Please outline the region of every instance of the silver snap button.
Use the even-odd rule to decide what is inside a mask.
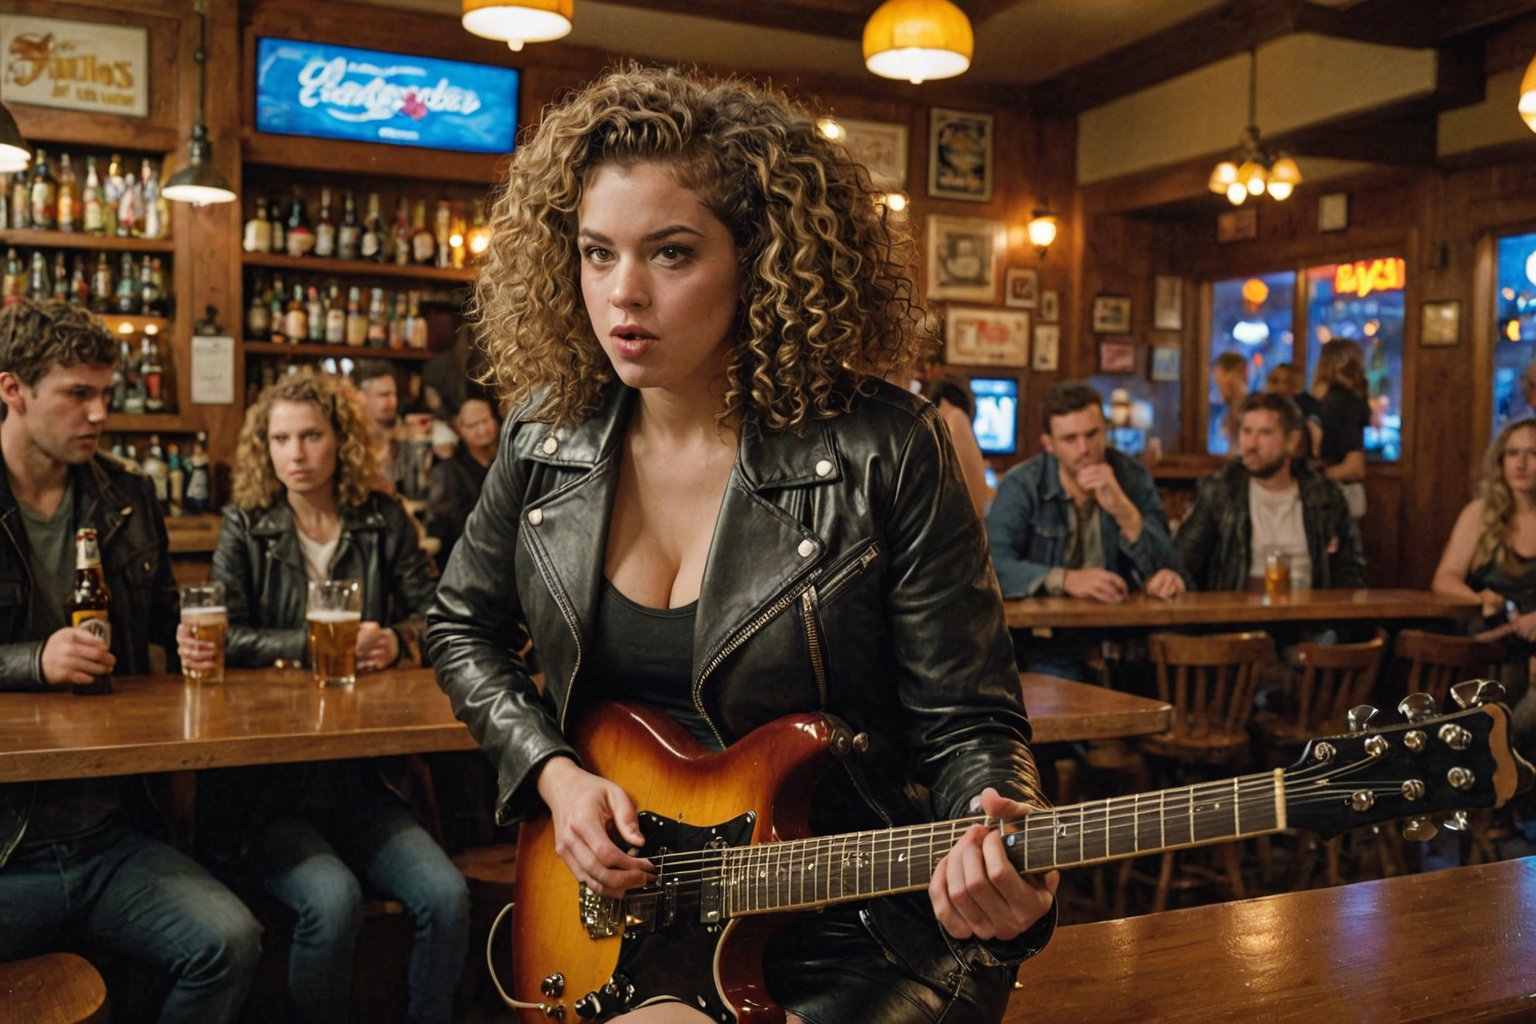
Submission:
[[[544,516],[542,509],[534,508],[527,513],[528,522],[532,525],[537,526],[542,523]]]
[[[545,454],[550,455],[554,454],[557,450],[559,446],[559,440],[552,435],[545,438],[542,444],[542,449]]]
[[[816,550],[816,544],[812,541],[808,539],[800,541],[797,550],[801,557],[810,557]]]
[[[830,460],[823,459],[816,463],[815,470],[818,477],[826,477],[832,472],[833,466]]]

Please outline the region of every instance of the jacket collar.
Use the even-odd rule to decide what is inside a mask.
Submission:
[[[108,541],[134,512],[134,505],[115,485],[116,478],[130,470],[110,457],[97,453],[89,462],[69,468],[70,484],[74,490],[76,524],[94,527],[98,532],[100,542],[104,548]],[[18,503],[9,484],[8,473],[4,471],[3,456],[0,456],[0,520],[8,525],[18,512]]]
[[[249,530],[250,536],[268,538],[271,542],[269,553],[275,559],[303,572],[305,567],[291,508],[285,500],[280,499],[273,504],[253,511]],[[386,525],[376,497],[372,493],[361,506],[344,506],[340,509],[341,529],[335,558],[338,562],[353,543],[352,538],[358,533],[366,531],[382,531]]]

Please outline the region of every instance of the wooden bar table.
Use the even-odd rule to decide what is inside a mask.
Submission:
[[[1106,604],[1083,598],[1050,596],[1028,597],[1004,602],[1008,627],[1023,630],[1085,629],[1089,630],[1138,629],[1184,626],[1230,626],[1292,622],[1463,620],[1479,615],[1479,605],[1474,599],[1445,597],[1424,590],[1363,588],[1301,590],[1272,603],[1263,593],[1246,591],[1190,592],[1167,600],[1138,593],[1117,604]]]
[[[1038,744],[1122,738],[1163,732],[1170,726],[1171,706],[1164,702],[1100,686],[1033,672],[1020,672],[1023,698],[1033,727],[1033,741]]]
[[[1526,858],[1060,928],[1045,950],[1023,966],[1004,1024],[1119,1024],[1126,1021],[1289,1022],[1349,1021],[1353,1024],[1397,1024],[1401,1022],[1530,1021],[1536,1018],[1536,858]]]

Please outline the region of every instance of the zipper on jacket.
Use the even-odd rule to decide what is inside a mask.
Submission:
[[[820,710],[826,711],[829,700],[829,692],[818,613],[818,607],[821,600],[835,595],[849,581],[865,569],[878,555],[878,546],[872,543],[852,562],[845,566],[832,576],[822,588],[814,586],[806,590],[801,598],[802,616],[806,634],[808,651],[817,685]]]

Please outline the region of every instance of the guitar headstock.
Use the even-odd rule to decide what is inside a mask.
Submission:
[[[1498,807],[1531,783],[1533,768],[1513,749],[1510,711],[1503,703],[1479,704],[1449,715],[1429,717],[1423,701],[1408,699],[1399,707],[1411,720],[1398,725],[1370,730],[1352,714],[1352,726],[1358,722],[1361,728],[1348,734],[1316,739],[1307,744],[1299,761],[1284,772],[1287,823],[1330,837],[1361,826],[1403,818],[1450,814],[1454,828],[1456,811]],[[1425,823],[1409,838],[1427,838],[1435,829]]]

